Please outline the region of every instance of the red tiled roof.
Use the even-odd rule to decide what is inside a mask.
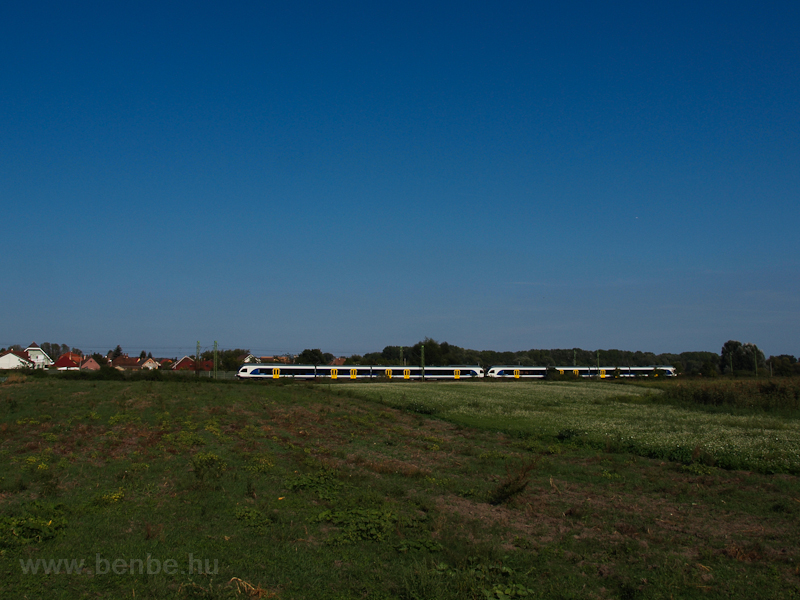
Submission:
[[[73,360],[72,356],[78,356],[71,353],[67,353],[58,358],[58,360],[53,365],[57,368],[75,368],[79,367],[79,361]]]
[[[130,358],[126,356],[120,356],[112,361],[112,365],[115,367],[125,368],[129,369],[138,367],[139,359],[137,358]]]

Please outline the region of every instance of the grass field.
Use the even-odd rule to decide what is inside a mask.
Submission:
[[[55,598],[626,598],[800,597],[800,485],[797,478],[798,419],[795,413],[685,404],[654,388],[587,383],[503,382],[348,384],[225,383],[186,381],[80,381],[10,378],[0,389],[0,597]]]
[[[473,383],[441,382],[436,384],[410,383],[399,387],[391,382],[367,386],[349,385],[352,394],[397,408],[436,416],[470,427],[496,430],[523,437],[567,439],[600,449],[623,451],[654,458],[763,472],[800,474],[800,410],[790,415],[776,415],[770,412],[692,405],[693,406],[664,404],[660,388],[592,382],[521,382]]]

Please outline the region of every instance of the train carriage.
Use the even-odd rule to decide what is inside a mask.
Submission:
[[[484,373],[482,368],[475,366],[448,366],[446,367],[426,367],[424,370],[425,379],[437,380],[440,379],[453,380],[468,379],[478,377],[483,377]]]
[[[484,370],[477,366],[422,367],[416,366],[367,366],[295,365],[273,364],[246,364],[241,366],[236,375],[238,379],[272,379],[285,378],[308,379],[355,380],[360,379],[419,380],[423,379],[438,380],[456,380],[480,377],[484,377]]]
[[[314,365],[287,365],[280,363],[271,363],[267,364],[245,364],[241,366],[235,376],[240,379],[275,379],[287,377],[301,379],[315,379],[317,375]]]
[[[676,376],[675,368],[671,366],[621,367],[556,366],[551,368],[560,375],[573,375],[577,377],[589,378],[598,377],[602,379],[621,377],[657,377],[661,375],[667,377],[672,377]],[[516,365],[491,366],[485,376],[496,378],[532,379],[542,379],[546,377],[549,367],[527,367]]]
[[[527,379],[541,379],[546,377],[547,373],[547,367],[527,367],[510,365],[508,366],[492,366],[487,372],[487,377],[502,378]]]

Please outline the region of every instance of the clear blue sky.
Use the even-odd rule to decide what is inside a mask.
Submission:
[[[0,345],[55,342],[103,352],[115,346],[169,356],[194,352],[195,342],[268,354],[318,348],[341,356],[414,343],[426,336],[473,349],[610,348],[664,352],[719,349],[729,339],[756,343],[768,354],[800,354],[800,2],[768,2],[227,2],[34,2],[5,3],[0,11],[0,223],[3,245]]]

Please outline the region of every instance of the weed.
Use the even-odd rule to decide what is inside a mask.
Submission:
[[[699,476],[709,475],[713,473],[716,469],[714,467],[701,464],[697,463],[692,463],[688,464],[680,465],[679,469],[683,472],[689,474]]]
[[[405,540],[394,546],[395,550],[400,553],[417,552],[423,551],[428,552],[439,552],[444,549],[443,545],[432,540]]]
[[[621,475],[615,472],[612,472],[606,469],[601,470],[601,476],[605,479],[614,480],[618,480],[623,479]]]
[[[334,511],[328,510],[324,511],[317,516],[315,522],[330,522],[338,528],[339,532],[331,537],[328,541],[334,545],[350,544],[359,541],[381,541],[390,533],[398,519],[397,515],[390,510],[370,509],[355,509],[346,511]]]
[[[53,497],[58,495],[59,478],[49,470],[42,477],[40,493],[42,497]]]
[[[264,533],[271,524],[271,521],[257,509],[252,507],[236,507],[234,514],[237,520],[242,521],[245,526],[251,528],[258,533]]]
[[[148,522],[145,522],[145,540],[156,539],[161,539],[163,536],[163,532],[164,528],[163,524],[153,525]]]
[[[141,418],[137,416],[126,413],[118,413],[109,418],[109,425],[114,426],[120,424],[130,424],[140,422]]]
[[[312,491],[321,499],[330,501],[342,486],[342,483],[336,479],[333,471],[329,470],[321,470],[315,473],[298,475],[287,481],[286,485],[288,489],[292,491],[303,490],[308,490]]]
[[[505,600],[511,598],[527,597],[534,594],[535,590],[518,583],[510,583],[506,584],[496,584],[489,588],[483,590],[486,598],[489,599]]]
[[[173,434],[168,434],[163,436],[163,441],[174,443],[178,446],[184,448],[189,448],[195,446],[204,446],[206,442],[199,434],[189,431],[183,431]]]
[[[119,503],[125,498],[125,494],[124,489],[120,487],[116,492],[110,492],[105,494],[99,495],[94,497],[94,503],[101,506],[105,506]]]
[[[478,458],[483,461],[499,459],[500,460],[506,460],[510,458],[508,454],[504,452],[492,449],[479,454]]]
[[[580,435],[580,433],[572,428],[563,429],[556,434],[556,439],[562,442],[568,441]]]
[[[4,383],[9,385],[14,384],[19,384],[27,382],[27,375],[20,373],[9,373],[6,378]]]
[[[257,496],[255,486],[250,478],[246,481],[246,485],[245,496],[255,499]]]
[[[192,467],[196,478],[201,481],[211,478],[219,479],[225,471],[227,467],[226,463],[217,455],[212,453],[197,453],[192,458]]]
[[[57,506],[32,505],[31,509],[33,513],[15,517],[0,517],[0,548],[8,548],[40,543],[53,538],[68,524],[63,514],[63,507]]]
[[[271,455],[263,454],[259,454],[251,457],[250,462],[251,463],[244,468],[249,472],[255,474],[264,474],[270,471],[274,466],[274,460]]]
[[[434,415],[437,411],[436,407],[430,405],[426,403],[418,401],[413,401],[404,407],[407,411],[415,413],[422,415]]]
[[[489,493],[487,499],[488,503],[492,505],[498,505],[508,501],[525,490],[529,482],[528,478],[531,472],[537,466],[538,460],[535,460],[524,463],[513,469],[509,464],[506,468],[506,475]]]

